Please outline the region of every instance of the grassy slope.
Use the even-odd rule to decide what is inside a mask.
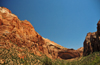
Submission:
[[[9,47],[9,44],[13,44],[14,46],[9,48],[10,49],[6,49],[2,48],[2,45],[0,45],[0,65],[100,65],[100,52],[95,52],[92,54],[85,57],[80,58],[82,59],[78,58],[80,59],[78,61],[77,59],[72,61],[64,60],[58,60],[60,59],[52,60],[50,59],[44,55],[40,57],[35,55],[33,54],[35,53],[30,53],[28,52],[28,48],[24,47],[18,47],[17,45],[10,41],[9,42],[4,40],[3,38],[5,37],[0,37],[0,42],[4,42],[7,44],[3,46],[5,47],[8,46]],[[18,56],[20,53],[21,55],[24,54],[27,56],[23,59],[22,59],[19,57]],[[23,49],[26,51],[19,51],[16,49]]]
[[[2,49],[4,48],[0,49],[0,65],[14,65],[12,64],[17,65],[22,65],[20,64],[25,65],[36,65],[34,64],[39,65],[100,65],[100,52],[96,52],[92,54],[85,57],[83,57],[79,60],[74,61],[76,60],[70,62],[65,60],[58,60],[60,59],[53,60],[53,61],[45,56],[39,57],[35,55],[32,53],[30,53],[26,51],[20,52],[13,48],[7,49]],[[22,59],[19,58],[17,54],[19,53],[22,54],[20,53],[25,53],[26,54],[26,58]]]

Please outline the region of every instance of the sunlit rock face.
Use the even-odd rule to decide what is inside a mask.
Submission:
[[[84,50],[83,55],[86,56],[94,52],[99,51],[100,51],[100,19],[97,24],[97,32],[95,32],[91,33],[91,32],[87,34],[87,35],[84,42]]]
[[[13,48],[11,47],[18,49],[18,50],[21,51],[26,51],[24,48],[27,48],[28,49],[28,53],[29,52],[33,53],[39,56],[42,56],[44,54],[50,58],[53,59],[59,58],[60,59],[67,59],[74,58],[82,56],[82,53],[83,51],[64,48],[65,47],[61,46],[58,44],[54,42],[44,38],[36,32],[34,28],[30,22],[26,20],[23,21],[19,20],[17,16],[13,14],[12,14],[10,10],[4,7],[0,7],[0,48],[4,48],[8,49],[9,48]],[[24,49],[19,49],[18,48],[19,47]]]

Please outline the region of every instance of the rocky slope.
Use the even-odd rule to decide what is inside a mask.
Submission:
[[[27,48],[28,49],[27,52],[33,53],[39,56],[42,56],[44,54],[50,58],[53,59],[59,58],[60,59],[67,59],[74,58],[82,56],[83,50],[77,50],[65,48],[61,46],[56,43],[54,43],[54,42],[44,38],[36,32],[34,28],[29,21],[25,20],[23,21],[19,20],[17,16],[13,14],[12,14],[10,10],[4,7],[0,7],[0,48],[4,48],[6,49],[13,48],[19,51],[27,51],[23,48]],[[17,53],[18,57],[23,58],[25,57],[25,54],[18,54]]]
[[[90,32],[88,33],[84,42],[84,50],[83,55],[86,56],[94,52],[99,51],[100,51],[100,19],[97,24],[97,32],[93,32],[93,33]]]

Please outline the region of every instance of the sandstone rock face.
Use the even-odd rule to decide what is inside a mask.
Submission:
[[[58,57],[62,58],[63,59],[69,59],[82,56],[83,55],[83,51],[80,51],[72,49],[66,49],[68,50],[63,50],[58,53]]]
[[[46,51],[48,56],[48,54],[51,55],[47,57],[52,58],[53,57],[54,58],[65,59],[69,59],[79,57],[83,55],[83,48],[82,46],[81,50],[77,50],[65,48],[62,46],[61,46],[54,42],[49,40],[49,39],[42,38],[45,39],[46,45],[44,46],[48,47],[44,50],[48,50],[48,52]]]
[[[86,56],[94,52],[99,51],[100,51],[100,19],[97,24],[97,32],[93,32],[93,33],[90,32],[88,33],[84,42],[84,50],[83,55]]]
[[[17,16],[13,14],[12,14],[10,10],[4,7],[0,7],[0,48],[11,48],[11,47],[15,48],[19,51],[25,51],[24,47],[25,48],[27,48],[29,52],[33,53],[39,56],[42,56],[44,54],[50,58],[53,59],[59,58],[62,59],[68,59],[82,56],[82,53],[83,51],[76,50],[70,49],[65,48],[52,41],[51,41],[48,39],[43,38],[43,37],[36,32],[34,28],[29,21],[25,20],[23,21],[19,20]],[[24,58],[25,55],[17,55],[21,58]],[[19,47],[23,49],[21,49],[17,48]]]
[[[34,28],[31,24],[31,23],[26,20],[23,21],[19,20],[17,16],[11,13],[12,12],[8,9],[3,7],[0,7],[0,36],[3,36],[4,39],[12,42],[20,47],[23,47],[24,46],[28,48],[34,52],[34,54],[36,54],[40,55],[41,54],[37,52],[39,51],[44,52],[43,47],[43,46],[45,43],[41,36],[36,32]]]

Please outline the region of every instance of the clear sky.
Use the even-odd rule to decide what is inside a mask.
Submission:
[[[2,6],[6,7],[12,11],[15,15],[17,15],[20,20],[26,20],[30,21],[33,26],[38,33],[45,38],[47,38],[67,48],[70,48],[77,49],[83,46],[83,43],[85,39],[87,33],[90,32],[95,32],[96,30],[97,25],[96,25],[100,18],[100,0],[0,0],[0,6]]]

